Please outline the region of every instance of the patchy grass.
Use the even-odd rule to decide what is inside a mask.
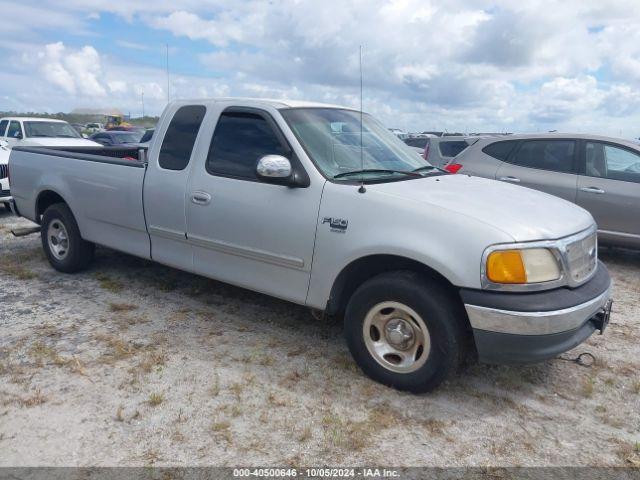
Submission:
[[[230,385],[229,390],[233,393],[236,398],[237,401],[241,401],[241,395],[244,390],[244,385],[241,383],[237,382]]]
[[[230,423],[227,421],[216,421],[212,424],[211,428],[214,432],[218,432],[222,431],[227,430],[230,428]]]
[[[161,393],[151,393],[147,402],[150,406],[154,407],[158,406],[164,402],[164,395]]]
[[[35,278],[36,274],[22,265],[11,262],[7,262],[5,263],[0,263],[0,270],[6,274],[15,278],[19,280],[29,280]]]
[[[140,349],[130,342],[128,342],[117,336],[105,334],[99,334],[94,336],[95,340],[106,344],[108,351],[103,354],[99,361],[102,363],[112,363],[130,358],[138,353]]]
[[[285,399],[280,396],[276,395],[276,393],[272,391],[268,394],[267,399],[268,403],[273,406],[279,407],[283,407],[288,405],[288,403]]]
[[[581,393],[584,397],[589,398],[593,397],[594,392],[595,388],[595,381],[593,377],[588,377],[583,381],[581,389]]]
[[[312,430],[310,426],[305,426],[304,428],[298,437],[298,442],[303,443],[309,441],[312,437]]]
[[[636,394],[640,394],[640,380],[636,381],[632,384],[632,391]]]
[[[139,371],[146,373],[150,373],[154,370],[160,370],[166,363],[166,354],[162,352],[155,351],[146,353],[142,360],[139,362],[138,367]]]
[[[123,284],[119,281],[104,273],[99,272],[95,274],[96,281],[97,279],[102,290],[103,289],[113,293],[120,293],[124,288]]]
[[[124,420],[124,407],[121,405],[117,408],[115,416],[116,421],[121,422],[125,421]]]
[[[214,380],[213,385],[209,388],[209,392],[212,397],[217,397],[220,393],[220,386],[219,375],[216,373],[214,373]]]
[[[619,441],[619,447],[616,452],[618,456],[626,465],[630,465],[637,468],[640,467],[640,442],[628,443],[630,442]]]
[[[28,397],[20,399],[20,402],[23,406],[28,407],[32,407],[44,404],[47,400],[46,396],[42,393],[40,389],[37,389],[34,394]]]
[[[109,306],[109,310],[116,313],[123,312],[127,312],[135,310],[139,308],[137,305],[125,303],[110,303]]]

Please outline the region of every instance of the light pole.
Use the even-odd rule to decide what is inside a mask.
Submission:
[[[143,119],[145,117],[144,100],[144,91],[142,91],[141,94],[142,111],[142,115]]]

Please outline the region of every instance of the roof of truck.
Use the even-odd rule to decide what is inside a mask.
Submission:
[[[1,117],[0,121],[6,120],[11,121],[43,121],[50,122],[67,123],[66,121],[58,119],[51,118],[37,117]]]
[[[247,102],[258,103],[271,106],[278,109],[285,108],[338,108],[352,110],[357,110],[350,107],[339,105],[326,103],[306,101],[299,100],[281,99],[255,98],[247,97],[217,97],[215,98],[181,100],[176,101],[182,104],[186,103],[203,102],[201,103],[214,102],[235,102],[242,103]]]

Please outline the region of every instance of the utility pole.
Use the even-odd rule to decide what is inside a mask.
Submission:
[[[170,100],[170,86],[169,65],[169,47],[167,43],[166,45],[166,67],[167,87],[167,101],[169,104]]]

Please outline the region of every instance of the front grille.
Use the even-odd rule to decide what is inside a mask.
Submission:
[[[592,276],[597,267],[597,232],[592,232],[587,236],[568,243],[565,248],[565,257],[571,284],[576,285],[582,283]]]
[[[4,164],[2,165],[0,165],[0,179],[3,179],[8,177],[8,165]]]
[[[11,196],[10,191],[11,190],[0,190],[0,198],[5,197]]]

